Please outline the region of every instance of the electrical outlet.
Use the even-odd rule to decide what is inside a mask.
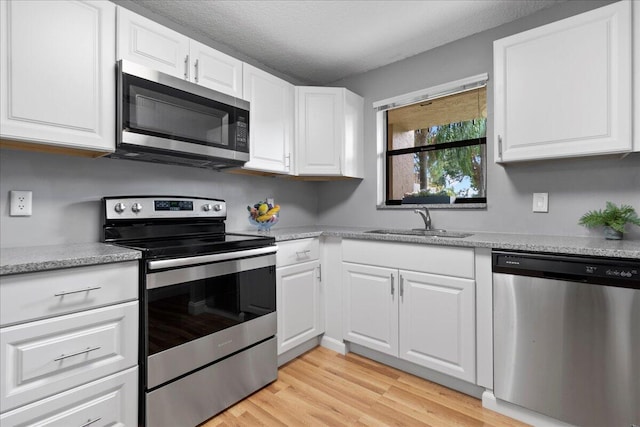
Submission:
[[[533,212],[541,212],[545,213],[548,212],[548,193],[533,193]]]
[[[32,216],[32,191],[10,191],[10,216]]]

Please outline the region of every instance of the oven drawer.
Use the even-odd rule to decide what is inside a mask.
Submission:
[[[288,265],[300,263],[319,259],[319,238],[310,238],[308,239],[304,239],[281,242],[278,242],[278,251],[276,255],[276,263],[277,267],[282,267]]]
[[[42,272],[12,275],[0,277],[0,326],[6,326],[36,319],[40,319],[138,299],[138,261],[132,261]]]
[[[45,427],[60,426],[135,426],[137,422],[137,395],[138,369],[134,367],[124,371],[56,395],[50,398],[5,413],[0,416],[0,424],[4,427],[12,427],[37,425]]]
[[[138,349],[138,302],[136,301],[67,315],[0,329],[0,350],[3,355],[0,366],[0,376],[2,380],[0,388],[0,403],[3,411],[9,410],[97,379],[136,365]]]

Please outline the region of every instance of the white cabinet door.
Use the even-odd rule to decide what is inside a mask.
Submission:
[[[405,271],[400,271],[400,357],[406,360],[466,381],[475,383],[475,284],[473,280]]]
[[[0,1],[0,136],[4,139],[91,150],[104,153],[115,151],[115,5],[108,1]]]
[[[290,170],[290,157],[293,131],[294,109],[294,86],[287,82],[248,64],[244,64],[243,75],[244,98],[250,102],[250,160],[244,165],[245,169],[273,172],[288,174]]]
[[[8,327],[0,329],[0,350],[3,356],[0,360],[0,377],[4,378],[0,385],[0,404],[3,410],[9,410],[78,386],[136,365],[138,353],[138,302],[136,301]]]
[[[297,99],[297,109],[296,122],[297,126],[296,157],[296,169],[298,175],[341,175],[341,148],[343,143],[344,127],[344,89],[340,88],[305,87],[296,87]]]
[[[4,427],[37,426],[42,427],[81,426],[137,426],[138,367],[134,367],[118,373],[42,400],[32,404],[26,405],[0,415],[0,424]]]
[[[494,42],[494,121],[495,161],[502,162],[628,152],[631,148],[631,2],[621,1],[616,3],[499,40]]]
[[[277,305],[278,327],[277,337],[278,345],[278,354],[281,354],[324,332],[322,310],[319,275],[320,264],[318,260],[279,268],[276,275],[277,287]]]
[[[190,61],[192,65],[192,81],[198,84],[238,98],[242,98],[243,92],[243,62],[194,40],[190,40],[189,47],[190,57]]]
[[[118,7],[117,58],[128,60],[179,78],[189,79],[189,38],[164,26],[130,11],[122,7]]]
[[[173,30],[119,6],[118,11],[118,59],[125,59],[173,76],[184,79],[235,97],[242,98],[242,62]]]
[[[342,263],[343,284],[343,312],[344,340],[352,342],[394,356],[398,357],[398,271],[394,269],[347,263]]]

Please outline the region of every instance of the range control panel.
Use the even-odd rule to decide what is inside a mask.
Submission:
[[[162,219],[199,218],[213,218],[226,219],[227,210],[225,200],[190,197],[168,196],[128,196],[126,197],[105,197],[103,200],[105,219],[110,220]]]

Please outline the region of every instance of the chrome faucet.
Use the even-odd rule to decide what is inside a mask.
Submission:
[[[424,222],[425,226],[425,230],[431,230],[431,220],[430,213],[428,208],[425,207],[423,208],[424,212],[423,211],[419,209],[415,209],[414,212],[420,215],[422,218]]]

